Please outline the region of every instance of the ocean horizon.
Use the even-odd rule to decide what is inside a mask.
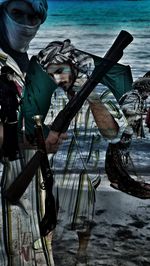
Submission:
[[[76,0],[72,1],[63,1],[60,0],[56,1],[48,1],[49,6],[47,19],[40,29],[35,39],[31,43],[29,54],[32,55],[38,53],[39,50],[45,47],[49,42],[57,40],[62,41],[65,39],[70,39],[75,46],[80,49],[97,55],[103,57],[121,30],[125,30],[132,34],[134,39],[130,45],[124,50],[124,54],[119,62],[126,65],[130,65],[134,79],[138,78],[150,70],[149,50],[150,42],[150,6],[147,0],[137,1],[132,0],[128,1],[124,0],[120,1],[116,0],[112,1],[110,0],[106,1],[100,0],[89,1],[85,0],[80,1]]]

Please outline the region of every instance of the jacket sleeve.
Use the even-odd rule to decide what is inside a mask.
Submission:
[[[57,87],[57,85],[48,75],[41,67],[37,62],[35,57],[34,55],[31,59],[25,81],[25,85],[23,95],[21,106],[21,117],[23,117],[25,125],[25,133],[28,139],[28,140],[32,141],[34,137],[34,123],[33,116],[36,115],[41,115],[42,117],[42,122],[44,122],[45,118],[50,107],[51,99],[51,97],[53,93]],[[49,131],[47,127],[45,126],[43,127],[45,136],[46,137]]]

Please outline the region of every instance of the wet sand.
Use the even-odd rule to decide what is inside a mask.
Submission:
[[[144,200],[133,197],[109,187],[109,183],[103,178],[96,195],[96,201],[95,216],[91,225],[91,233],[89,237],[88,245],[86,251],[78,252],[78,238],[76,232],[68,230],[67,224],[63,229],[63,233],[61,239],[57,239],[54,234],[53,245],[53,251],[55,266],[81,266],[85,265],[96,266],[149,266],[150,264],[150,200]],[[57,236],[57,228],[55,233]]]

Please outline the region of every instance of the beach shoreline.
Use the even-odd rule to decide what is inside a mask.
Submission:
[[[102,182],[101,187],[96,193],[96,198],[95,215],[91,227],[91,232],[86,252],[78,254],[78,240],[76,232],[68,229],[67,221],[62,231],[62,237],[57,239],[57,226],[53,239],[53,251],[55,266],[73,266],[82,265],[99,266],[103,265],[108,266],[146,266],[150,265],[150,248],[149,244],[150,238],[150,200],[144,200],[133,197],[119,191],[114,190],[114,189]]]

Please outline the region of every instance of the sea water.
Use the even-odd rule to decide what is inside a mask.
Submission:
[[[48,1],[49,8],[48,11],[48,17],[46,21],[42,26],[39,31],[36,38],[32,42],[30,49],[30,54],[34,54],[47,45],[49,42],[57,40],[62,41],[69,38],[76,47],[86,51],[103,57],[121,30],[125,30],[132,34],[134,39],[132,43],[124,50],[124,54],[120,61],[120,63],[126,64],[131,66],[134,80],[135,79],[150,70],[150,53],[149,49],[150,45],[150,0],[132,1],[107,0],[103,1],[99,0],[79,1],[67,1]]]

